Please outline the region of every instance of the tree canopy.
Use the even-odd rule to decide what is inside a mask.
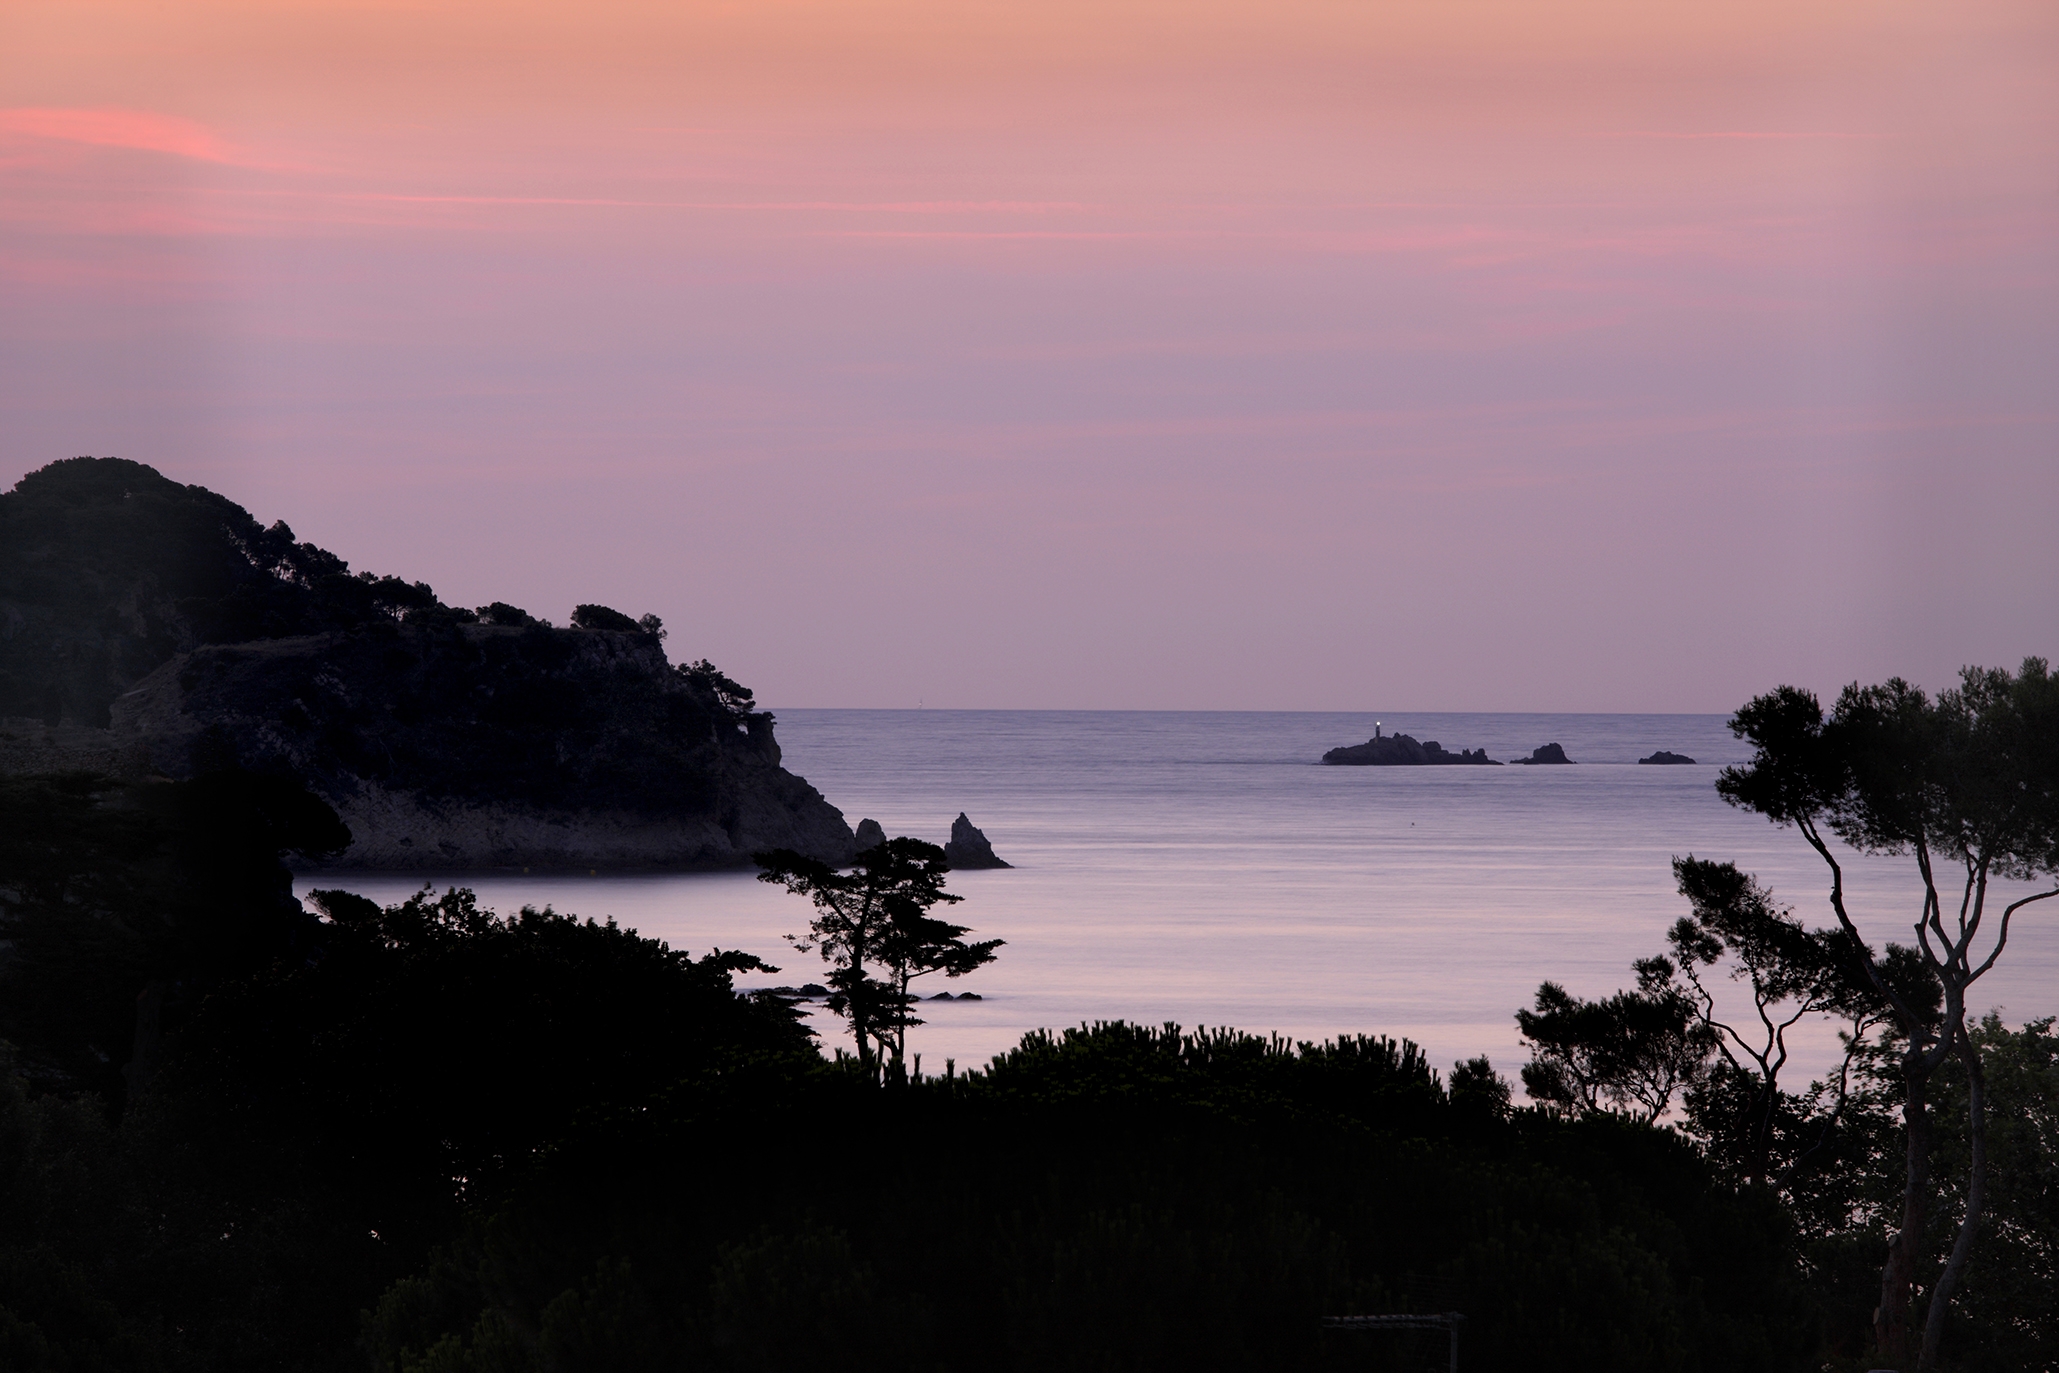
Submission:
[[[1688,997],[1670,984],[1675,967],[1663,956],[1636,963],[1639,986],[1593,1002],[1574,997],[1556,982],[1545,981],[1536,993],[1534,1009],[1515,1013],[1520,1029],[1534,1056],[1521,1073],[1528,1095],[1572,1116],[1614,1108],[1648,1124],[1665,1114],[1677,1093],[1699,1081],[1715,1041]]]
[[[1741,707],[1730,727],[1755,748],[1749,764],[1725,769],[1717,785],[1726,801],[1798,830],[1829,868],[1829,902],[1870,987],[1890,1007],[1900,1039],[1908,1158],[1903,1214],[1883,1271],[1877,1337],[1884,1355],[1935,1368],[1944,1325],[1979,1224],[1985,1183],[1983,1069],[1968,1027],[1968,991],[2000,959],[2018,913],[2059,894],[2059,688],[2044,659],[2026,658],[2017,672],[1967,667],[1958,686],[1933,697],[1902,680],[1845,688],[1827,715],[1813,694],[1786,685]],[[1961,1222],[1949,1256],[1931,1288],[1919,1351],[1909,1327],[1919,1249],[1925,1243],[1932,1185],[1930,1078],[1954,1055],[1967,1070],[1971,1148]],[[1910,858],[1917,878],[1908,912],[1920,964],[1942,993],[1935,1011],[1913,993],[1911,981],[1868,947],[1848,906],[1843,870],[1833,839],[1866,853]],[[1995,903],[1994,882],[2033,882],[2034,890]]]
[[[905,1078],[906,1029],[923,1022],[914,1013],[913,980],[937,972],[956,978],[992,961],[1003,940],[964,941],[969,929],[931,916],[933,907],[958,903],[964,898],[943,889],[949,866],[942,847],[901,836],[858,853],[854,867],[844,872],[786,849],[757,854],[761,880],[785,886],[791,893],[808,896],[818,910],[805,935],[788,937],[799,951],[818,953],[828,965],[829,1009],[850,1022],[860,1068],[868,1078]]]

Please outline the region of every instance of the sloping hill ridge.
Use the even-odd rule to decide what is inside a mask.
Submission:
[[[266,529],[233,502],[130,461],[73,458],[33,473],[0,500],[0,770],[81,770],[184,778],[225,767],[293,772],[334,806],[354,835],[335,867],[457,870],[488,867],[689,869],[740,865],[757,849],[788,846],[836,863],[849,860],[854,837],[840,812],[781,765],[771,717],[707,664],[676,668],[666,660],[660,627],[595,608],[574,628],[555,628],[505,604],[472,611],[444,606],[424,584],[351,573],[341,558],[296,540],[283,522]]]

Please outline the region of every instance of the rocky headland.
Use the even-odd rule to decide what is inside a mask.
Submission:
[[[687,869],[744,865],[753,851],[784,846],[837,864],[850,861],[855,839],[840,812],[782,764],[771,715],[755,709],[750,693],[705,662],[676,667],[667,660],[661,623],[584,605],[563,629],[502,603],[473,610],[444,606],[425,584],[351,573],[341,558],[295,539],[283,522],[266,530],[232,501],[130,462],[74,458],[33,473],[0,499],[0,718],[0,769],[11,773],[73,771],[180,779],[229,768],[295,775],[350,825],[353,842],[331,867],[394,869]]]
[[[1502,765],[1487,756],[1485,750],[1462,750],[1458,753],[1446,752],[1438,741],[1421,742],[1405,734],[1386,736],[1376,733],[1375,737],[1362,744],[1331,749],[1321,759],[1323,764],[1359,766]]]

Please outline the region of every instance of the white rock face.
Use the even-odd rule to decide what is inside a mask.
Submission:
[[[719,868],[743,865],[749,857],[725,831],[706,816],[667,821],[621,812],[590,811],[553,813],[519,805],[437,801],[362,782],[356,794],[332,803],[353,834],[353,845],[334,863],[310,866],[310,870],[347,869],[404,870],[477,870],[519,868],[532,871]]]

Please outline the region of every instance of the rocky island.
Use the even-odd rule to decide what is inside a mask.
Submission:
[[[954,870],[1011,868],[1013,865],[997,856],[984,833],[971,823],[967,815],[962,811],[953,823],[949,840],[944,846],[946,860]]]
[[[1421,742],[1405,734],[1385,736],[1376,731],[1376,735],[1364,744],[1334,748],[1324,754],[1321,761],[1328,765],[1369,766],[1502,765],[1487,756],[1485,750],[1462,750],[1456,754],[1444,750],[1438,741]]]
[[[1535,748],[1529,758],[1512,760],[1521,765],[1570,765],[1576,762],[1567,756],[1562,746],[1557,741]]]
[[[1648,756],[1637,760],[1640,765],[1693,765],[1697,761],[1691,757],[1661,749]]]
[[[337,811],[353,835],[334,867],[396,869],[689,869],[743,865],[759,849],[785,847],[834,863],[849,862],[855,840],[841,813],[782,764],[771,715],[756,709],[752,694],[705,661],[676,667],[666,659],[663,625],[596,605],[580,606],[563,629],[503,602],[473,610],[444,606],[426,584],[350,571],[345,561],[203,488],[172,482],[142,463],[75,458],[32,473],[0,499],[0,770],[185,778],[227,769],[294,776]]]

